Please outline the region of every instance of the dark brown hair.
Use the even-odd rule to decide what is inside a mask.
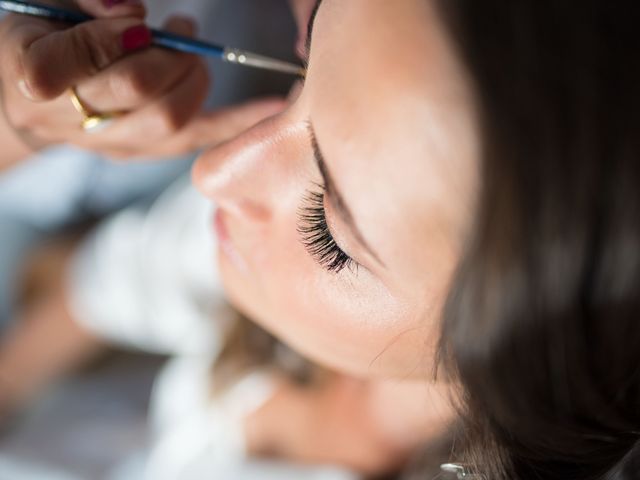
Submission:
[[[629,1],[599,0],[440,0],[439,6],[466,66],[475,92],[484,142],[482,191],[473,235],[451,291],[443,326],[441,348],[444,367],[456,376],[464,391],[462,411],[466,450],[453,453],[488,479],[629,480],[640,478],[640,212],[640,18]]]

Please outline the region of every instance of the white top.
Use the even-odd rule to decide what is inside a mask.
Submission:
[[[356,478],[348,472],[320,467],[303,467],[274,462],[258,462],[247,458],[242,430],[242,419],[271,396],[273,386],[271,378],[259,371],[249,374],[223,396],[212,399],[211,365],[220,348],[220,341],[234,316],[225,301],[220,280],[216,274],[214,253],[215,238],[212,232],[213,207],[194,190],[186,178],[178,182],[157,200],[151,209],[131,208],[113,216],[95,231],[76,254],[70,274],[71,305],[75,316],[85,327],[119,344],[154,352],[170,353],[177,356],[160,375],[153,389],[150,414],[154,437],[153,448],[140,466],[147,475],[123,469],[114,479],[193,480],[216,478],[245,480],[296,479],[340,480]]]

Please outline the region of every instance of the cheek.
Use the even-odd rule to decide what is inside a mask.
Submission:
[[[427,344],[434,332],[424,327],[425,317],[406,305],[410,303],[393,296],[373,277],[364,269],[355,274],[345,271],[338,274],[330,274],[318,266],[294,237],[287,247],[272,257],[278,263],[270,266],[272,273],[264,284],[265,309],[261,320],[267,328],[305,355],[328,367],[360,376],[391,377],[422,376],[431,366],[432,353]]]
[[[336,274],[327,273],[309,255],[301,243],[296,230],[296,215],[292,214],[272,224],[255,245],[251,271],[247,273],[240,272],[222,256],[220,266],[226,289],[232,303],[266,329],[311,359],[330,368],[362,377],[424,377],[432,372],[434,344],[438,331],[439,308],[431,308],[426,316],[423,303],[392,294],[364,268],[356,274],[346,271]]]

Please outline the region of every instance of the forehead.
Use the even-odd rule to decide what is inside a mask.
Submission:
[[[441,256],[443,244],[420,249],[430,242],[450,241],[467,223],[471,193],[474,188],[477,153],[470,99],[465,79],[443,27],[428,0],[351,0],[347,2],[326,0],[317,18],[307,87],[313,92],[310,108],[312,120],[327,163],[361,230],[386,263],[401,266],[404,275],[415,268],[417,259],[433,267],[435,255]]]

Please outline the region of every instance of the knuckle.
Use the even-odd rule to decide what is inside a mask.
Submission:
[[[49,63],[41,60],[32,60],[22,64],[22,79],[18,82],[24,82],[31,98],[44,100],[51,99],[57,95],[56,86],[52,80]]]
[[[79,26],[70,30],[71,49],[76,57],[78,65],[86,76],[92,76],[109,66],[116,54],[114,49],[110,48],[96,29],[87,24]]]

